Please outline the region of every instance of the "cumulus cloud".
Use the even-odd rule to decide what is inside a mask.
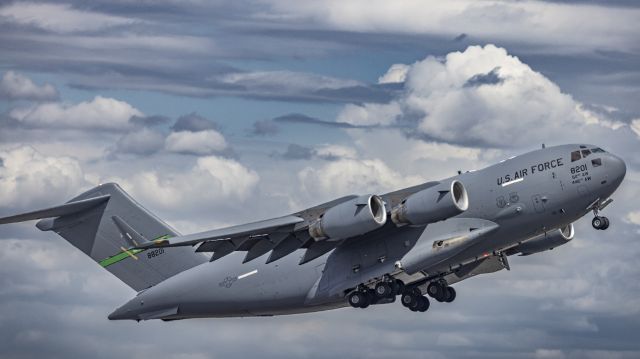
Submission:
[[[50,84],[45,84],[41,86],[36,85],[31,79],[21,74],[11,71],[7,71],[0,81],[0,99],[17,100],[49,101],[57,99],[59,95],[58,92],[54,86]]]
[[[397,189],[420,183],[421,178],[414,176],[404,176],[388,167],[384,162],[378,159],[343,159],[336,161],[330,162],[320,167],[306,167],[297,174],[304,192],[311,195],[325,198],[356,193],[375,193]]]
[[[36,127],[89,129],[122,130],[128,128],[130,124],[129,120],[134,116],[143,116],[142,112],[124,101],[100,96],[96,96],[93,100],[81,102],[76,104],[62,103],[44,103],[29,107],[15,108],[8,113],[10,117],[28,126]]]
[[[144,127],[135,131],[125,134],[117,141],[116,146],[118,152],[135,154],[140,155],[148,155],[156,152],[160,150],[164,147],[165,139],[165,135],[159,131]]]
[[[361,105],[347,104],[337,117],[336,121],[342,123],[347,123],[356,126],[362,126],[389,125],[395,122],[398,116],[402,115],[402,110],[400,106],[397,102],[392,102],[388,104],[378,104],[368,103]]]
[[[346,105],[337,117],[339,121],[360,125],[388,125],[394,121],[417,122],[417,132],[410,135],[450,142],[498,147],[522,146],[553,140],[563,141],[594,136],[602,126],[614,129],[622,127],[619,123],[598,117],[594,112],[589,112],[569,95],[562,92],[558,86],[540,73],[533,70],[514,56],[508,54],[506,50],[492,45],[468,47],[464,52],[451,52],[442,60],[431,56],[408,67],[404,84],[406,90],[395,100],[387,104]]]
[[[65,157],[48,156],[37,151],[31,146],[22,146],[12,149],[0,151],[0,208],[6,208],[14,211],[18,208],[22,209],[38,205],[49,205],[67,200],[78,193],[78,191],[87,185],[84,173],[79,162],[73,158]]]
[[[22,25],[34,26],[38,28],[60,33],[67,33],[81,31],[94,31],[111,27],[132,24],[136,20],[124,17],[116,16],[96,12],[74,9],[70,4],[53,4],[26,2],[23,3],[17,2],[0,7],[0,21],[10,22]]]
[[[386,73],[378,78],[378,84],[395,83],[402,83],[405,81],[407,73],[410,67],[404,64],[393,64],[387,71]]]
[[[223,135],[214,130],[205,130],[196,132],[186,131],[171,132],[165,141],[165,146],[168,151],[178,153],[205,155],[211,154],[225,150],[227,147],[227,143]]]
[[[125,189],[141,199],[145,203],[149,203],[159,207],[171,209],[182,203],[189,203],[188,208],[196,209],[213,203],[225,201],[241,201],[247,198],[259,181],[259,177],[257,173],[234,160],[214,156],[198,157],[194,166],[184,172],[162,173],[147,170],[128,178],[115,178],[114,180],[121,183]]]

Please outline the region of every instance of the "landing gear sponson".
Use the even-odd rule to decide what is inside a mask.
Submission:
[[[426,294],[439,302],[445,302],[449,303],[454,301],[456,297],[456,293],[455,289],[449,286],[442,280],[436,280],[431,282],[427,287],[426,293],[422,293],[416,284],[407,286],[400,280],[389,277],[385,277],[372,288],[362,284],[348,294],[347,298],[350,305],[355,308],[366,308],[370,305],[375,304],[382,304],[394,302],[397,296],[400,296],[402,305],[415,312],[425,312],[429,309],[430,305],[429,299],[423,295]]]

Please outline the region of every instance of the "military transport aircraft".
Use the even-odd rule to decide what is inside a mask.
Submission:
[[[350,305],[358,308],[398,301],[414,312],[425,312],[431,305],[427,295],[440,302],[452,302],[456,296],[453,284],[476,275],[509,269],[508,256],[516,254],[528,255],[549,250],[567,243],[574,237],[573,222],[593,211],[592,227],[604,231],[609,225],[609,219],[598,215],[612,200],[610,196],[622,182],[626,172],[625,163],[618,157],[592,145],[575,144],[544,148],[515,157],[483,169],[381,195],[371,194],[346,196],[287,216],[182,236],[135,201],[116,184],[103,184],[80,195],[63,205],[0,219],[0,224],[41,219],[36,225],[41,231],[54,231],[93,259],[139,294],[109,315],[109,319],[147,320],[152,319],[172,320],[209,317],[268,316],[327,310]]]

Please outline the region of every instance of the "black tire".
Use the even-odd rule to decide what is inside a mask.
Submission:
[[[398,295],[403,293],[405,288],[404,284],[401,280],[397,279],[396,279],[391,282],[392,284],[391,286],[393,291],[393,295]]]
[[[455,289],[451,287],[447,287],[446,290],[448,294],[447,299],[446,297],[445,302],[450,303],[454,301],[456,297],[456,293]]]
[[[428,285],[427,290],[427,294],[433,298],[437,300],[437,298],[441,297],[443,292],[443,288],[440,284],[435,282],[432,282]]]
[[[366,296],[363,292],[357,291],[355,291],[348,295],[348,301],[351,306],[355,308],[362,308],[362,305],[366,302],[368,302]]]
[[[430,305],[430,303],[427,297],[421,296],[419,299],[419,304],[417,310],[420,312],[425,312],[429,309]]]
[[[377,284],[376,285],[374,291],[375,292],[375,296],[379,298],[384,298],[391,297],[393,294],[393,290],[389,283],[385,282],[381,282]]]
[[[421,298],[425,298],[422,296],[416,296],[414,295],[412,299],[413,299],[413,301],[411,305],[409,307],[410,310],[414,312],[419,311],[419,310],[421,303]]]
[[[604,225],[603,217],[602,217],[597,216],[592,219],[592,227],[598,230],[602,230]]]
[[[609,228],[609,223],[610,225],[608,218],[606,217],[601,217],[604,223],[602,229],[603,230],[605,230]]]
[[[402,305],[408,308],[410,308],[414,303],[416,299],[414,298],[416,298],[413,294],[409,293],[403,293],[401,297],[401,299]]]

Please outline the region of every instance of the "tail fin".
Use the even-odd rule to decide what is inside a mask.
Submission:
[[[0,224],[19,222],[35,219],[42,219],[35,225],[42,231],[52,230],[86,254],[133,289],[139,291],[152,286],[176,274],[207,261],[206,256],[195,252],[190,248],[184,247],[146,249],[132,249],[144,242],[177,236],[179,234],[139,204],[115,183],[107,183],[94,188],[76,197],[67,203],[59,206],[0,219]]]

